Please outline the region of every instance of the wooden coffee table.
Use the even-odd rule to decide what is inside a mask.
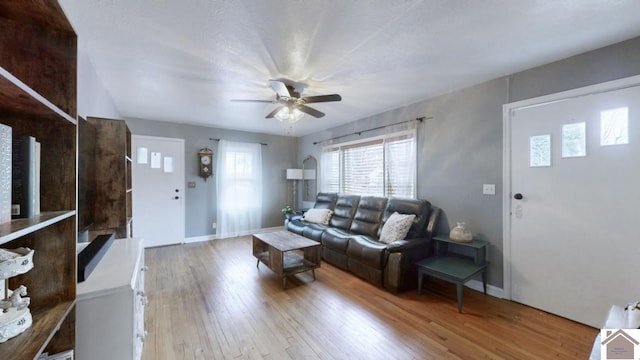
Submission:
[[[321,259],[321,247],[320,243],[287,231],[279,231],[266,233],[253,234],[253,254],[257,259],[257,268],[261,262],[277,274],[283,278],[283,288],[286,288],[286,277],[300,272],[312,271],[314,281],[315,279],[315,273],[314,269],[320,267]]]

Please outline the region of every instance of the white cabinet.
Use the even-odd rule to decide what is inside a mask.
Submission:
[[[144,253],[143,240],[139,238],[115,239],[95,269],[86,280],[77,286],[76,321],[76,358],[96,360],[104,359],[137,360],[141,358],[142,344],[146,335],[144,328],[144,307],[147,301],[144,291]]]

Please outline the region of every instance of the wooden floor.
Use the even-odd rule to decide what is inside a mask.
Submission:
[[[587,359],[597,331],[592,328],[515,303],[491,297],[465,287],[463,314],[457,312],[454,286],[437,280],[428,279],[422,297],[414,290],[394,295],[326,263],[316,270],[317,280],[313,283],[311,273],[298,274],[287,281],[287,290],[282,290],[282,280],[262,264],[257,269],[249,236],[186,245],[147,249],[144,257],[149,268],[145,284],[149,302],[145,313],[148,336],[144,344],[143,360],[175,359],[482,359]]]

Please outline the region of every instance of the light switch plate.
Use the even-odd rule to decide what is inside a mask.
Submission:
[[[488,195],[495,195],[495,184],[483,184],[483,194]]]

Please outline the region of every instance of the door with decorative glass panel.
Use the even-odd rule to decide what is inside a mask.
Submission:
[[[637,164],[640,157],[640,86],[604,84],[505,106],[505,190],[505,295],[516,301],[596,327],[602,326],[611,304],[623,305],[639,297],[637,275],[640,271],[639,221],[640,217],[640,168]]]
[[[144,247],[152,247],[183,243],[185,238],[184,186],[185,179],[184,154],[184,139],[132,135],[133,164],[132,169],[133,195],[133,212],[135,235],[144,238]]]

